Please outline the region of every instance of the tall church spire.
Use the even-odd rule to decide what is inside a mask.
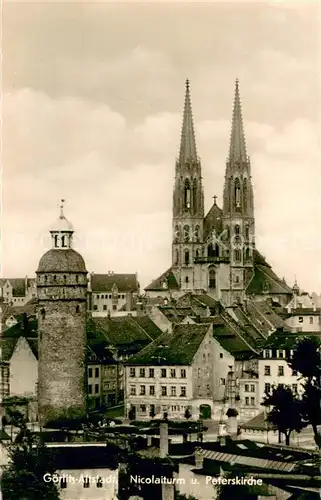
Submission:
[[[245,162],[247,161],[247,156],[245,138],[243,124],[241,105],[239,90],[239,83],[237,78],[235,85],[234,105],[233,110],[232,125],[230,141],[230,146],[228,162],[231,164],[242,161]]]
[[[182,164],[186,163],[188,160],[197,161],[197,154],[195,137],[194,130],[192,110],[191,102],[190,89],[190,84],[188,78],[185,83],[186,90],[185,93],[185,98],[183,120],[182,128],[180,149],[179,156],[179,163]]]

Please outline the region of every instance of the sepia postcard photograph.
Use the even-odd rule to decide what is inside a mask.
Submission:
[[[146,1],[42,1],[3,1],[1,8],[1,207],[0,310],[0,500],[319,500],[321,485],[321,148],[321,4],[317,1]]]

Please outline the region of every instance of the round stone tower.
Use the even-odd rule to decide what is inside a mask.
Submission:
[[[45,425],[48,421],[55,419],[73,418],[84,416],[86,411],[85,370],[87,288],[87,271],[82,256],[72,248],[73,227],[65,217],[63,211],[63,205],[61,205],[61,214],[50,230],[52,242],[52,249],[48,251],[41,257],[36,274],[37,274],[39,359],[38,364],[38,400],[39,418],[41,425]]]

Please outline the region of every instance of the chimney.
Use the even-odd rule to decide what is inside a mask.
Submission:
[[[168,454],[169,449],[168,438],[168,423],[166,420],[160,423],[160,458],[165,458]]]

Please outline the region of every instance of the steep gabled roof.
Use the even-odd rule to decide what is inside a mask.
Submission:
[[[92,292],[111,292],[115,284],[119,293],[138,292],[139,288],[139,285],[136,274],[118,274],[111,273],[107,274],[92,274],[90,278]]]
[[[18,323],[7,329],[3,331],[0,337],[0,343],[2,354],[2,361],[10,361],[15,348],[18,342],[21,337],[25,338],[31,350],[36,358],[38,357],[38,340],[37,325],[37,321],[33,319],[32,320],[24,318],[24,320],[20,320]]]
[[[221,234],[223,228],[222,221],[222,216],[223,214],[222,209],[220,209],[217,205],[215,201],[209,211],[205,217],[204,222],[204,240],[207,240],[208,236],[212,233],[213,230],[215,230],[216,234]]]
[[[153,328],[150,322],[146,320],[146,324],[144,328],[142,325],[144,320],[135,321],[137,319],[130,316],[126,316],[122,317],[114,317],[108,318],[96,317],[89,320],[88,323],[87,329],[92,331],[95,335],[99,334],[101,338],[103,338],[111,345],[120,345],[138,341],[149,342],[153,341],[156,335],[161,333],[161,331],[157,329],[156,324]]]
[[[292,289],[283,281],[275,274],[271,267],[266,261],[264,257],[256,250],[254,252],[254,274],[248,285],[247,290],[247,294],[250,295],[269,294],[288,295],[292,295]]]
[[[258,349],[256,345],[256,339],[252,337],[250,333],[248,332],[236,321],[232,317],[228,312],[222,310],[219,316],[220,320],[214,323],[214,336],[224,349],[231,353],[236,359],[244,359],[259,353]],[[221,322],[223,319],[223,325]]]
[[[147,291],[163,291],[167,289],[171,290],[175,290],[179,289],[179,285],[171,267],[166,272],[156,279],[149,285],[144,289]]]
[[[209,325],[195,324],[185,324],[183,325],[177,325],[174,329],[173,333],[164,333],[127,362],[128,365],[184,365],[188,365],[192,364],[193,359],[206,335],[211,327]]]
[[[163,306],[159,306],[159,310],[164,314],[169,321],[178,323],[188,316],[193,315],[195,314],[191,307],[185,307]]]
[[[13,297],[24,297],[26,294],[26,279],[24,278],[1,278],[0,281],[0,286],[3,287],[6,283],[8,280],[11,285],[13,289],[12,290]],[[34,280],[28,279],[27,280],[27,286],[31,286]]]

